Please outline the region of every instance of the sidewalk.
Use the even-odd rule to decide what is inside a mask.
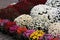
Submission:
[[[7,35],[3,34],[0,32],[0,40],[13,40],[12,37],[11,37]]]

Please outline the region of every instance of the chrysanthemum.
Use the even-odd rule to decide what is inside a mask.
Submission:
[[[37,30],[30,35],[30,40],[39,40],[39,38],[43,37],[45,33],[41,30]]]
[[[32,23],[33,20],[31,16],[24,14],[19,16],[13,21],[15,21],[17,25],[23,26],[27,26],[29,28],[34,25]]]
[[[47,5],[58,8],[59,10],[60,8],[60,0],[47,0],[46,5]]]
[[[39,15],[47,14],[49,16],[50,20],[57,20],[56,17],[57,15],[58,17],[58,9],[56,8],[51,7],[46,5],[41,4],[34,6],[31,10],[30,16],[31,15],[33,17],[35,17]]]
[[[60,23],[56,22],[56,23],[51,24],[48,29],[49,34],[53,34],[51,35],[56,36],[59,34],[60,34],[60,25],[59,27]]]
[[[46,15],[40,15],[38,16],[33,18],[34,28],[42,27],[41,28],[43,29],[49,26],[50,21],[49,20]]]
[[[47,0],[46,5],[57,8],[58,10],[58,16],[57,17],[59,22],[60,20],[60,0]]]

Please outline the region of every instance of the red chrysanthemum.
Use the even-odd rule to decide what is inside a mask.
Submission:
[[[47,0],[18,0],[21,2],[22,1],[26,1],[31,3],[35,5],[40,4],[45,4]]]
[[[16,23],[14,22],[7,22],[5,25],[5,29],[7,30],[14,25],[16,25]]]
[[[13,6],[21,13],[24,14],[29,14],[31,9],[34,5],[28,2],[24,1],[20,2],[19,2]]]
[[[15,25],[11,27],[10,26],[9,31],[11,33],[15,33],[17,29],[19,26]]]
[[[22,33],[23,32],[27,31],[27,28],[25,27],[22,28],[20,27],[17,28],[17,33],[18,35]]]

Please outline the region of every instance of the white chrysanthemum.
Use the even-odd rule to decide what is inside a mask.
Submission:
[[[60,0],[47,0],[46,5],[47,5],[58,8],[59,10],[60,8]]]
[[[24,14],[19,16],[14,20],[17,24],[17,25],[24,26],[24,25],[30,27],[28,26],[33,26],[32,22],[33,20],[31,16],[29,15]]]
[[[43,12],[46,12],[46,9],[42,6],[45,6],[41,4],[41,5],[34,6],[31,10],[31,11],[30,15],[34,17],[41,14],[42,16]]]
[[[56,35],[60,34],[60,23],[56,22],[56,23],[51,24],[48,29],[48,33],[53,35],[54,36],[58,36]]]
[[[58,9],[56,8],[50,7],[46,5],[45,5],[40,4],[36,6],[31,9],[31,13],[29,14],[33,17],[37,17],[35,16],[46,14],[50,16],[48,17],[52,20],[55,19],[56,16],[58,16]]]
[[[46,5],[57,8],[58,10],[58,16],[57,17],[59,22],[60,20],[60,0],[47,0]]]
[[[46,15],[40,15],[38,16],[33,18],[34,27],[37,28],[37,27],[41,27],[43,29],[49,26],[49,22],[50,24],[49,20]]]

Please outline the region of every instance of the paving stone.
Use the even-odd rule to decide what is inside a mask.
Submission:
[[[15,39],[11,39],[13,38],[7,35],[3,34],[0,32],[0,40],[13,40]]]

